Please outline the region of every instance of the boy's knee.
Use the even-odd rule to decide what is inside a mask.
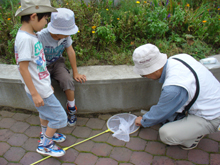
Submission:
[[[160,138],[163,143],[168,144],[173,143],[171,142],[173,138],[175,133],[171,130],[169,129],[167,128],[169,127],[164,126],[159,129],[159,134]]]

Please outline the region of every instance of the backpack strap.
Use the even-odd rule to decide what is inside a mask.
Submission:
[[[189,103],[187,106],[186,105],[182,113],[186,113],[185,114],[187,117],[188,113],[189,110],[196,100],[199,94],[200,88],[198,77],[196,73],[191,66],[184,61],[180,59],[176,58],[171,58],[181,62],[182,63],[188,68],[189,68],[189,69],[193,74],[195,78],[196,82],[196,90],[195,94],[193,98]]]

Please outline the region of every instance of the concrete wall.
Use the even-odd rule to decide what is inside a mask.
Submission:
[[[140,76],[133,73],[133,67],[124,65],[116,66],[98,66],[78,67],[79,73],[87,75],[87,82],[82,84],[75,82],[75,94],[76,104],[78,108],[78,114],[95,113],[122,112],[126,112],[135,110],[139,110],[143,109],[147,110],[153,105],[157,103],[159,98],[161,89],[161,85],[156,81],[150,80],[145,78],[141,78]],[[10,65],[0,64],[0,106],[7,106],[15,108],[19,108],[33,111],[37,111],[35,108],[29,100],[23,88],[17,68],[18,67],[14,65]],[[52,80],[52,84],[55,89],[55,95],[60,101],[64,108],[66,104],[66,97],[63,91],[60,90],[58,83],[54,80]],[[211,71],[220,82],[220,68],[216,69],[211,69]],[[220,58],[220,55],[217,57]]]

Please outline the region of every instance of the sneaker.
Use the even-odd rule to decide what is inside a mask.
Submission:
[[[66,140],[66,136],[63,134],[59,133],[55,133],[53,137],[52,138],[53,141],[58,142],[62,142]],[[41,139],[43,139],[43,134],[41,131]]]
[[[75,106],[70,108],[67,104],[67,109],[68,121],[68,125],[71,126],[75,126],[77,118],[75,114],[77,113],[77,107]]]
[[[200,141],[205,135],[204,135],[197,137],[197,138],[193,144],[189,147],[180,147],[185,150],[189,150],[193,149],[197,147]]]
[[[41,154],[50,156],[55,157],[60,157],[64,155],[65,153],[65,151],[57,146],[53,140],[51,140],[49,144],[46,146],[42,146],[44,145],[40,142],[37,149],[36,150],[37,152]]]

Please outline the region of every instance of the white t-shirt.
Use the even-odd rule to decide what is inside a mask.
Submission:
[[[48,71],[46,66],[46,62],[42,44],[41,44],[36,36],[21,30],[19,30],[16,36],[15,43],[15,54],[16,62],[19,70],[19,62],[24,61],[29,61],[29,64],[28,69],[30,73],[33,83],[36,89],[42,98],[46,98],[53,94],[53,89],[52,91],[51,84],[50,75]],[[30,94],[30,92],[21,76],[22,81],[25,85],[25,91]]]
[[[54,62],[61,57],[62,57],[62,54],[65,49],[72,45],[72,40],[70,36],[67,37],[60,40],[54,40],[49,32],[47,28],[46,28],[37,33],[37,35],[39,40],[42,44],[44,48],[44,52],[46,57],[47,65],[49,65]]]

